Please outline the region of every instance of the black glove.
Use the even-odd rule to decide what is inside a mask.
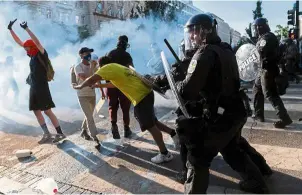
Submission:
[[[145,77],[145,78],[149,80],[151,77],[151,75],[147,74],[143,76]]]
[[[11,30],[12,30],[12,27],[14,23],[15,23],[17,19],[13,20],[15,21],[10,21],[9,26],[8,24],[8,29]]]
[[[25,30],[27,27],[28,29],[27,22],[25,21],[21,23],[20,22],[20,26]]]

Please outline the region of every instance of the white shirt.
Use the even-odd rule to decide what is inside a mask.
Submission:
[[[93,76],[90,73],[90,64],[89,66],[85,65],[82,62],[80,63],[74,67],[74,69],[76,76],[77,80],[77,84],[80,84],[84,82],[85,81],[78,76],[78,75],[82,73],[83,74],[87,77]],[[88,86],[89,87],[85,87],[79,90],[77,90],[77,95],[80,96],[95,96],[95,90]]]

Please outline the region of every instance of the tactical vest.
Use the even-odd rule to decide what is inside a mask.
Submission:
[[[238,67],[235,55],[234,55],[232,50],[226,46],[222,44],[220,46],[216,45],[207,45],[207,49],[209,49],[215,52],[219,57],[221,68],[220,66],[221,72],[221,89],[220,96],[227,97],[233,96],[233,95],[238,93],[240,88],[240,80],[239,76]]]

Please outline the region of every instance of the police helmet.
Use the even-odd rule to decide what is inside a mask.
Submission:
[[[269,25],[268,24],[268,20],[265,18],[258,18],[254,20],[252,27],[252,33],[253,37],[258,37],[258,36],[270,31]]]
[[[217,23],[216,21],[211,15],[207,14],[198,14],[196,15],[191,17],[187,22],[184,27],[184,32],[185,50],[190,50],[196,48],[206,39],[208,34],[210,34],[214,32],[216,33],[216,27]]]
[[[268,25],[268,20],[265,18],[258,18],[254,20],[254,25],[261,26]]]
[[[205,29],[209,29],[213,28],[215,24],[214,22],[214,18],[207,14],[199,14],[194,16],[193,16],[189,19],[185,25],[186,28],[189,28],[194,26],[195,25],[199,25],[203,28]]]

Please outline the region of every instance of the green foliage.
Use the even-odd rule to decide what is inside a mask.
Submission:
[[[86,25],[82,26],[78,26],[78,32],[80,40],[83,41],[85,39],[86,39],[92,35],[89,33],[89,30],[87,25]]]
[[[263,1],[259,0],[256,2],[256,8],[257,9],[253,10],[253,18],[255,21],[255,19],[263,17],[262,8],[262,2]]]
[[[277,25],[276,28],[275,32],[277,37],[279,40],[283,37],[284,38],[288,37],[289,26],[284,27],[280,25]]]
[[[152,16],[163,21],[171,22],[172,21],[176,21],[177,19],[177,13],[181,13],[179,12],[183,9],[183,5],[182,7],[177,7],[176,5],[177,1],[156,1],[152,0],[154,1],[145,1],[144,3],[144,7],[142,8],[137,5],[136,7],[131,10],[130,18],[146,17],[151,16]]]
[[[259,0],[256,3],[256,9],[252,11],[253,13],[253,20],[257,19],[258,18],[263,17],[262,8],[262,2],[263,1]],[[249,37],[252,41],[255,41],[255,37],[252,36],[252,23],[249,23],[249,27],[245,29],[246,32]]]

